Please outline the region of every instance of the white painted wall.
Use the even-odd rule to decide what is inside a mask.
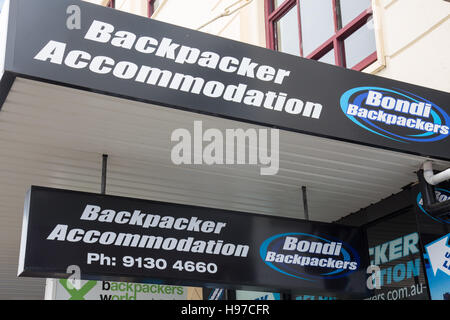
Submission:
[[[143,16],[147,16],[147,1],[145,0],[116,0],[116,9],[134,14],[140,15]],[[106,5],[108,1],[109,0],[85,0],[83,1],[89,2],[100,5]]]
[[[376,74],[381,76],[450,92],[450,3],[443,0],[375,0],[379,5],[379,15],[382,34],[386,66]]]
[[[253,0],[250,4],[233,14],[218,19],[201,29],[201,31],[231,39],[265,47],[264,1],[260,0]],[[152,18],[162,21],[193,29],[197,29],[201,26],[224,13],[225,9],[236,2],[236,0],[167,0],[162,2],[161,7],[157,10]],[[236,7],[232,7],[231,10]]]

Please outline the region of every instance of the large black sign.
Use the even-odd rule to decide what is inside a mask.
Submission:
[[[363,233],[357,228],[292,219],[135,199],[37,187],[32,187],[26,199],[19,268],[19,276],[63,278],[68,276],[67,271],[69,266],[79,266],[82,279],[106,280],[110,279],[139,282],[163,281],[169,284],[200,285],[238,288],[297,289],[318,289],[336,292],[347,292],[360,297],[366,296],[367,243]]]
[[[15,75],[136,100],[299,132],[450,160],[449,128],[450,124],[450,94],[341,68],[249,45],[75,0],[43,1],[11,0],[5,68],[2,87],[8,87]],[[76,13],[80,13],[81,28],[77,29]],[[70,6],[75,4],[79,11]]]

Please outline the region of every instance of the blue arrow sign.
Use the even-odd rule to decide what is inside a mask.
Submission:
[[[427,252],[434,275],[436,275],[437,271],[440,270],[450,276],[450,247],[448,244],[450,236],[450,233],[426,245],[425,248]]]

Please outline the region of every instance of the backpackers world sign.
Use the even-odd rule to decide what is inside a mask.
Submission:
[[[173,286],[157,284],[137,283],[131,283],[107,281],[94,281],[96,280],[81,281],[78,288],[70,283],[68,279],[47,279],[46,292],[46,300],[187,300],[188,296],[188,288],[180,286]]]

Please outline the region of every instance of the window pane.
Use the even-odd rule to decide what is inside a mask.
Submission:
[[[160,0],[147,0],[148,4],[148,17],[151,18],[158,8],[160,4]]]
[[[335,65],[335,58],[334,49],[327,53],[319,59],[318,60],[318,61],[330,64]]]
[[[376,44],[373,25],[373,21],[370,19],[367,23],[351,35],[346,39],[344,41],[345,51],[345,55],[347,68],[352,68],[370,55],[376,51]]]
[[[160,0],[154,0],[153,3],[153,10],[156,11],[156,10],[159,6],[160,4]]]
[[[285,0],[274,0],[274,10],[278,8]]]
[[[302,39],[303,55],[307,56],[311,53],[332,36],[335,31],[333,13],[332,1],[328,0],[324,1],[312,0],[301,0],[300,5]]]
[[[160,4],[160,0],[151,0],[147,2],[149,3],[148,4],[149,8],[148,7],[149,16],[153,15],[159,6]]]
[[[281,18],[276,22],[277,49],[282,52],[291,54],[296,55],[300,55],[299,36],[297,7],[295,6],[290,10]]]
[[[1,12],[3,5],[4,0],[0,0],[0,12]]]
[[[369,0],[337,0],[339,1],[339,5],[341,18],[341,27],[345,26],[347,24],[371,6],[371,1]]]

